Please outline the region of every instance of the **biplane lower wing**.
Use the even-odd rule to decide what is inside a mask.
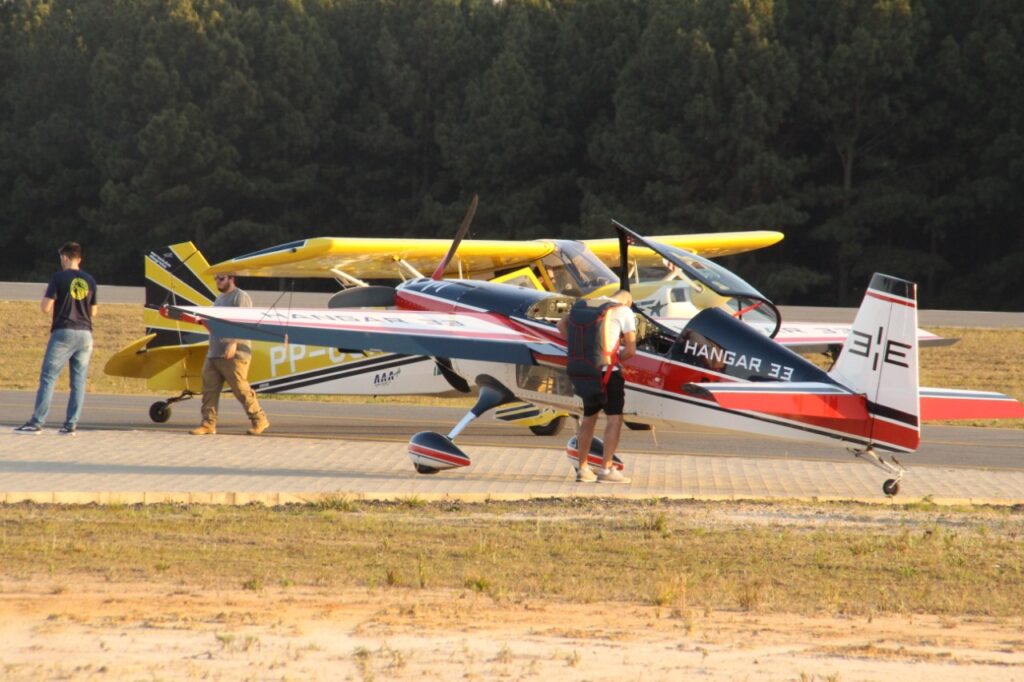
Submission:
[[[248,308],[169,306],[166,310],[171,319],[203,321],[216,335],[230,338],[241,336],[258,341],[284,342],[338,348],[370,349],[393,353],[530,365],[534,363],[534,352],[550,356],[564,355],[564,347],[542,336],[518,330],[500,322],[496,315],[466,313],[456,314],[398,310],[383,312],[309,309],[267,310]]]

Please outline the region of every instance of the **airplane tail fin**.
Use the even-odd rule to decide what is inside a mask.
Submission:
[[[149,344],[150,348],[171,345],[186,345],[205,341],[208,337],[206,330],[200,326],[167,319],[159,314],[160,307],[167,304],[204,306],[212,304],[217,292],[213,278],[205,274],[210,264],[192,242],[184,242],[152,250],[145,256],[145,305],[144,318],[147,334],[156,334],[156,338]]]
[[[829,374],[832,379],[866,398],[870,422],[870,440],[905,450],[914,450],[920,442],[920,414],[916,284],[899,278],[877,273],[872,278],[840,355]]]
[[[104,372],[109,375],[131,378],[145,378],[150,390],[198,391],[201,385],[200,371],[205,355],[209,332],[202,326],[167,319],[159,314],[160,306],[171,303],[202,305],[211,305],[216,295],[215,280],[204,274],[210,265],[192,242],[185,242],[156,249],[147,254],[144,261],[145,283],[145,307],[143,313],[145,335],[114,354],[105,365]]]

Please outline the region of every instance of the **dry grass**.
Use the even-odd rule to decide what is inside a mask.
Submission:
[[[726,609],[763,613],[848,614],[913,613],[1019,616],[1024,602],[1024,545],[1021,541],[1022,510],[979,509],[956,511],[901,507],[880,510],[856,505],[756,505],[728,503],[561,501],[479,504],[424,504],[411,511],[406,504],[353,501],[342,511],[309,505],[277,508],[192,506],[102,507],[0,506],[1,576],[17,581],[44,578],[54,584],[75,584],[82,576],[106,580],[260,591],[267,587],[313,586],[321,588],[450,589],[483,593],[498,601],[537,598],[584,602],[607,599],[654,605],[683,617],[689,610]],[[652,506],[661,521],[651,524]]]

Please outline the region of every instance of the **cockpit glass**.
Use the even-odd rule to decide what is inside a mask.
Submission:
[[[618,281],[618,277],[602,262],[581,243],[565,240],[555,240],[556,250],[542,260],[548,275],[559,293],[577,296],[585,295],[596,289]]]
[[[695,277],[721,295],[767,300],[767,298],[744,280],[721,265],[697,255],[667,245],[659,245],[693,270],[688,275]]]
[[[721,307],[732,315],[771,336],[777,334],[781,324],[781,317],[777,308],[762,294],[740,277],[717,263],[692,253],[659,243],[656,250],[662,255],[662,262],[671,274],[661,278],[666,280],[680,279],[668,295],[669,308],[677,308],[669,317],[688,317],[707,307]]]

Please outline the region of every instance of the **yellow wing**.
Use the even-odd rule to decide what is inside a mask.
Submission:
[[[707,233],[680,235],[652,236],[652,240],[688,251],[707,258],[713,258],[756,250],[770,246],[782,240],[784,235],[775,231],[743,231],[739,232]],[[590,250],[607,265],[614,267],[618,265],[619,257],[619,245],[617,237],[606,239],[583,240]],[[646,248],[630,247],[630,254],[641,266],[660,265],[661,258]]]
[[[216,264],[209,268],[208,274],[232,273],[243,276],[276,277],[335,277],[336,270],[360,279],[398,279],[400,272],[399,263],[404,262],[427,277],[433,272],[450,247],[452,241],[444,239],[368,238],[341,238],[321,237],[292,242],[248,254]],[[528,264],[552,252],[555,245],[543,241],[467,240],[462,242],[454,259],[445,272],[445,276],[493,276],[494,272]]]

